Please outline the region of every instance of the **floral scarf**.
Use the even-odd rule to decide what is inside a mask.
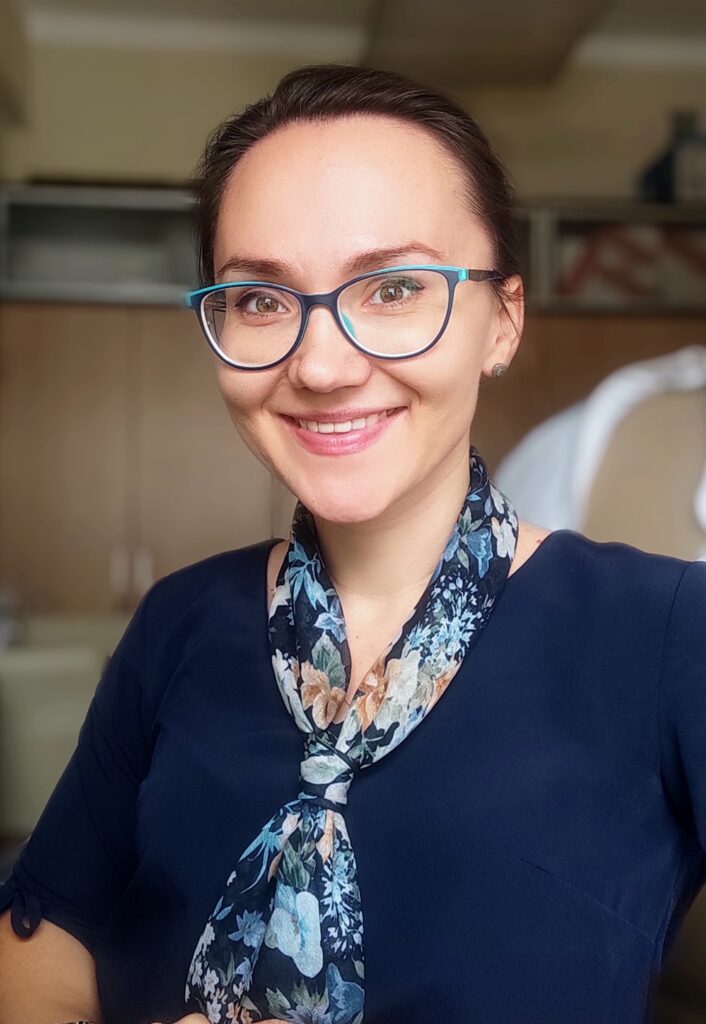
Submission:
[[[509,573],[516,546],[519,522],[511,504],[492,482],[477,448],[470,446],[470,486],[451,535],[424,592],[402,629],[368,671],[342,722],[334,723],[350,681],[351,658],[340,601],[320,553],[313,516],[300,502],[295,508],[287,551],[269,609],[268,626],[275,678],[287,710],[304,736],[304,755],[300,765],[300,793],[273,815],[238,860],[200,936],[189,969],[185,993],[188,1009],[203,1012],[213,1024],[250,1024],[271,1018],[303,1024],[362,1024],[364,1001],[363,915],[355,861],[344,816],[348,790],[357,772],[378,761],[409,736],[442,696],[486,622]]]

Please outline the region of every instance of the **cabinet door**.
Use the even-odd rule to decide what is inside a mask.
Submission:
[[[272,476],[245,446],[231,421],[216,382],[213,359],[192,312],[180,309],[144,307],[130,309],[129,350],[130,515],[136,566],[135,590],[139,596],[152,579],[216,552],[243,546],[271,536],[272,500]]]
[[[120,603],[111,587],[111,561],[126,543],[127,425],[127,312],[120,307],[77,305],[62,303],[5,303],[0,306],[0,580],[14,584],[27,611],[109,610]]]

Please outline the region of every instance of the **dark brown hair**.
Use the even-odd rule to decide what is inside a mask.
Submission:
[[[513,190],[504,167],[478,122],[449,96],[401,74],[365,66],[331,63],[309,65],[294,69],[280,80],[273,92],[223,121],[209,136],[192,180],[195,197],[195,234],[201,287],[213,283],[213,261],[215,230],[221,199],[232,169],[253,144],[280,127],[302,121],[328,121],[342,116],[359,114],[386,115],[428,130],[460,165],[467,183],[465,194],[468,205],[490,235],[494,251],[494,268],[506,277],[519,272]],[[497,295],[502,298],[502,282],[493,282]]]

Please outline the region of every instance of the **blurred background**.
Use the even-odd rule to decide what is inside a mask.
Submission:
[[[481,121],[508,167],[520,199],[519,224],[528,313],[523,341],[507,376],[482,383],[473,439],[524,519],[689,559],[706,558],[706,8],[705,0],[413,0],[54,0],[0,0],[0,878],[33,826],[70,755],[100,672],[143,592],[162,575],[215,552],[287,534],[293,501],[239,441],[217,390],[209,350],[181,296],[197,284],[191,228],[190,178],[207,135],[221,119],[264,94],[292,67],[319,61],[359,62],[405,72],[451,93]],[[706,899],[698,899],[662,974],[658,1024],[706,1023]]]

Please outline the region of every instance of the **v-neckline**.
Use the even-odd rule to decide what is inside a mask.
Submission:
[[[547,547],[553,537],[560,535],[570,535],[576,532],[568,528],[560,528],[550,532],[529,558],[524,561],[518,569],[506,578],[504,585],[498,596],[498,600],[502,600],[502,595],[510,586],[510,592],[514,592],[512,580],[520,576],[526,582],[532,578],[532,571],[537,572],[543,563],[543,556],[539,557],[541,550]],[[261,570],[259,595],[263,618],[264,637],[269,641],[269,601],[268,572],[269,554],[276,544],[282,542],[286,538],[270,538],[262,543],[262,550],[264,554],[264,573]],[[331,722],[328,729],[337,740],[340,735],[346,717],[339,722]],[[514,584],[515,590],[519,584]]]

